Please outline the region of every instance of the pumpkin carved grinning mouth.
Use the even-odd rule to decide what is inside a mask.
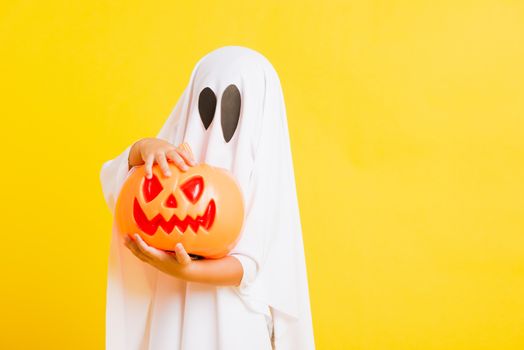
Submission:
[[[169,220],[165,220],[161,214],[158,214],[150,220],[146,216],[137,199],[135,197],[133,210],[133,214],[135,221],[140,229],[145,233],[149,235],[154,235],[156,232],[159,226],[168,234],[172,233],[175,226],[182,232],[186,232],[188,225],[196,233],[199,227],[204,228],[207,232],[213,224],[216,212],[216,206],[213,199],[210,201],[203,215],[197,215],[195,219],[188,215],[182,220],[175,215],[172,216]]]

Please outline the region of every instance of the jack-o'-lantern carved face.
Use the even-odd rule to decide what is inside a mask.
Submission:
[[[210,258],[218,258],[227,254],[234,246],[238,240],[242,225],[244,213],[242,196],[236,181],[227,171],[204,164],[191,167],[186,172],[182,172],[174,165],[170,163],[171,177],[165,177],[157,165],[153,165],[153,175],[151,179],[146,179],[144,165],[133,168],[122,188],[115,210],[117,226],[120,233],[124,235],[137,233],[151,246],[165,250],[174,250],[176,243],[181,242],[188,253]]]

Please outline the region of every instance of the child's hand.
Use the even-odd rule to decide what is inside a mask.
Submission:
[[[185,171],[188,169],[188,165],[193,166],[197,164],[190,153],[182,149],[178,149],[171,144],[163,140],[154,138],[144,138],[135,143],[131,149],[129,159],[129,166],[130,168],[136,165],[145,164],[146,176],[148,179],[152,177],[152,167],[155,162],[160,166],[165,176],[172,176],[168,166],[168,160],[172,161],[180,170]]]
[[[244,272],[241,262],[236,258],[232,256],[227,256],[217,259],[203,259],[193,260],[186,251],[181,243],[176,244],[174,252],[168,252],[160,250],[148,245],[138,234],[125,236],[125,246],[138,258],[163,272],[175,277],[186,281],[204,283],[219,286],[240,286]]]
[[[125,239],[125,245],[136,257],[164,272],[178,278],[185,279],[188,274],[188,268],[192,261],[191,257],[187,253],[181,243],[177,244],[175,248],[175,253],[167,252],[157,249],[148,245],[138,234],[133,234],[133,238],[127,237]]]

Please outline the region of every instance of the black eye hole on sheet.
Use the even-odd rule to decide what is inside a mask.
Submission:
[[[198,104],[199,113],[204,126],[206,130],[207,130],[211,123],[213,119],[216,109],[217,99],[213,91],[208,87],[206,87],[200,92]]]
[[[230,141],[234,134],[238,124],[240,114],[241,100],[240,92],[234,84],[230,84],[224,91],[221,102],[221,123],[223,135],[226,142]]]

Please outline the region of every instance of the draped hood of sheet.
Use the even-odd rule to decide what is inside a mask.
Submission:
[[[279,349],[313,349],[314,345],[302,234],[284,99],[279,79],[270,62],[258,52],[243,47],[229,46],[213,51],[205,56],[196,64],[187,87],[157,137],[176,145],[187,142],[191,148],[197,161],[228,169],[236,177],[244,196],[246,212],[241,239],[230,254],[240,259],[245,271],[240,287],[219,287],[182,281],[164,274],[133,256],[123,244],[114,227],[109,259],[106,318],[107,349],[192,349],[266,349],[271,347],[267,342],[268,334],[274,331],[274,348]],[[129,147],[116,158],[103,163],[101,179],[104,196],[112,213],[120,189],[128,173]]]

